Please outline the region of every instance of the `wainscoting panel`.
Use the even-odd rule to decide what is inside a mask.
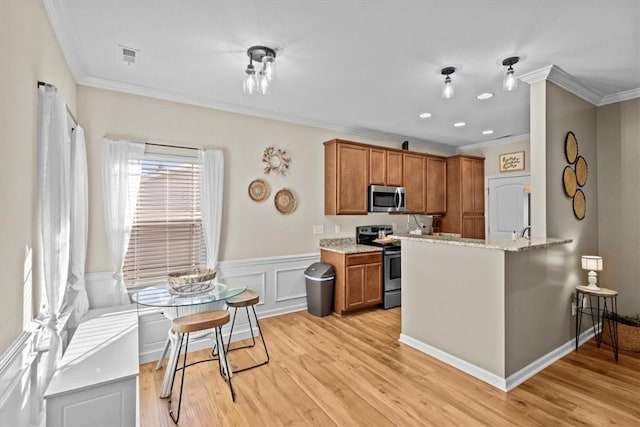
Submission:
[[[274,278],[275,282],[275,302],[283,302],[307,297],[306,296],[306,290],[304,272],[308,266],[301,267],[279,269],[275,270],[275,274]]]

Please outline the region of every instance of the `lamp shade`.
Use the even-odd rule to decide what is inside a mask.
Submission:
[[[586,255],[581,257],[582,269],[592,271],[601,271],[603,268],[603,258],[599,256]]]

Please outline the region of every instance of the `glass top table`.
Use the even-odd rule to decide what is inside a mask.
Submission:
[[[216,280],[212,283],[211,288],[202,292],[186,294],[175,294],[170,286],[167,282],[152,285],[134,291],[130,293],[132,300],[137,303],[142,305],[154,307],[188,307],[225,301],[239,295],[245,291],[247,287],[242,281],[232,278]]]

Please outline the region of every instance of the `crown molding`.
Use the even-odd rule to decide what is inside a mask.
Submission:
[[[616,94],[604,96],[598,106],[606,105],[618,102],[621,102],[633,99],[640,98],[640,88],[636,88],[626,91],[620,92]]]
[[[76,83],[84,79],[86,75],[83,64],[84,63],[80,55],[79,43],[70,23],[68,16],[65,10],[64,2],[49,0],[41,0],[64,57],[74,78]]]
[[[453,153],[455,148],[451,146],[405,135],[396,134],[358,127],[342,126],[298,117],[275,113],[235,104],[211,100],[179,94],[165,90],[161,90],[115,81],[92,77],[86,77],[77,83],[84,86],[107,90],[190,105],[200,107],[215,109],[223,111],[290,123],[348,134],[378,139],[385,141],[400,141],[408,140],[413,143],[418,143],[422,146]]]
[[[550,81],[571,93],[587,101],[596,106],[598,106],[602,100],[603,96],[590,88],[571,75],[555,65],[551,65],[522,75],[518,79],[530,84],[545,80]]]
[[[640,87],[610,95],[604,96],[580,82],[579,80],[555,65],[551,65],[519,76],[519,79],[529,84],[532,84],[541,81],[546,80],[550,81],[571,93],[587,101],[596,106],[600,106],[632,99],[640,98]]]
[[[499,138],[487,141],[457,147],[456,153],[462,153],[475,150],[490,147],[494,147],[514,143],[521,142],[530,141],[530,134],[525,134],[507,137]]]

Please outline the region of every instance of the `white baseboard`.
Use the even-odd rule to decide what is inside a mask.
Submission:
[[[572,339],[564,344],[539,358],[506,378],[488,371],[450,354],[422,342],[404,334],[401,334],[399,341],[433,357],[451,366],[485,382],[503,391],[508,392],[560,359],[575,350],[575,340]],[[594,336],[593,328],[589,328],[579,336],[579,345],[582,345]]]
[[[422,342],[404,334],[400,334],[399,341],[431,356],[453,367],[479,379],[501,390],[506,392],[506,380],[497,375],[450,354]]]

